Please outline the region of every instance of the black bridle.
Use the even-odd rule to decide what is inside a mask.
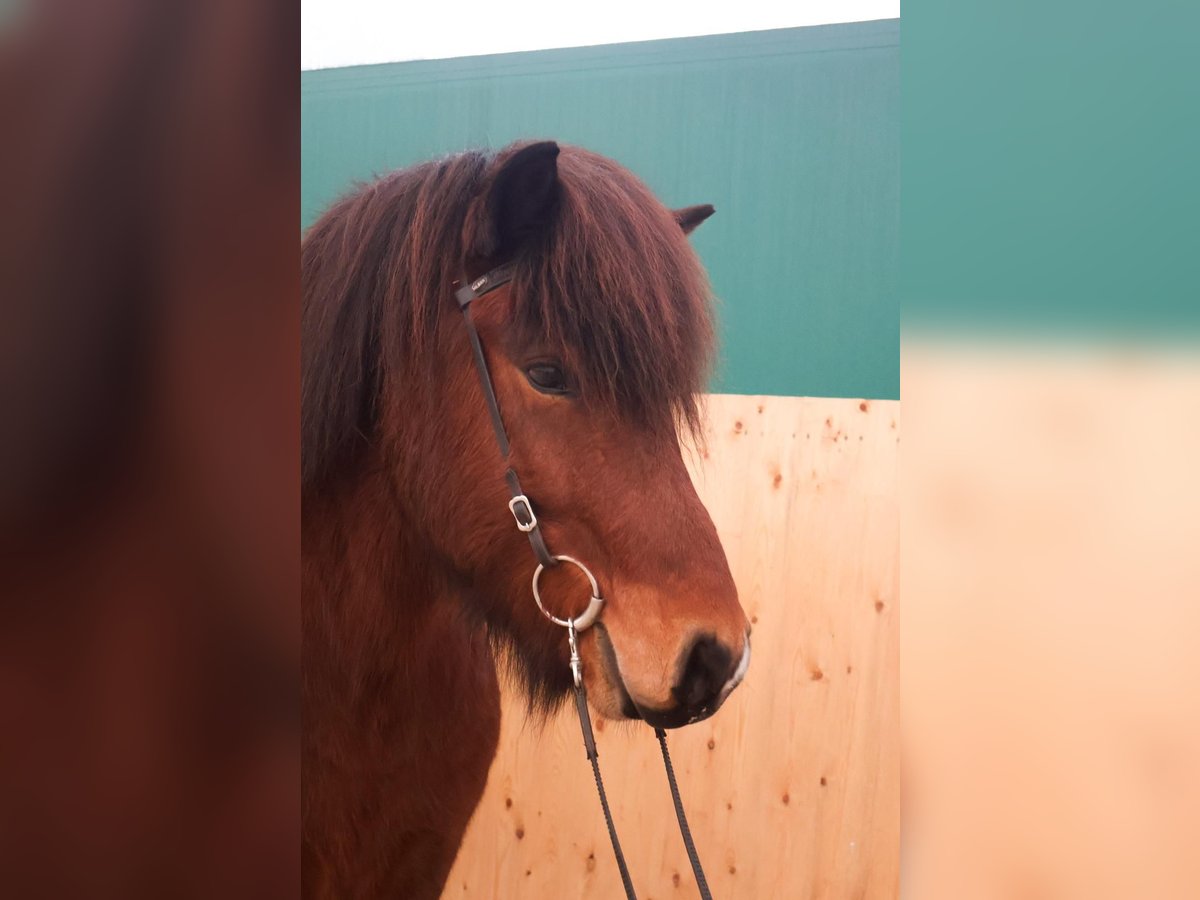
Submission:
[[[595,579],[586,566],[572,557],[552,555],[548,550],[535,513],[514,469],[509,465],[504,473],[511,497],[508,504],[519,530],[526,534],[538,563],[531,582],[534,598],[543,614],[553,622],[567,629],[576,707],[588,760],[591,764],[612,847],[628,900],[636,900],[636,896],[616,831],[602,781],[597,750],[590,718],[577,641],[577,633],[591,626],[599,615],[604,602]],[[509,262],[457,288],[455,296],[463,313],[477,371],[495,435],[503,460],[508,463],[511,448],[480,339],[472,319],[470,304],[514,279],[515,266]],[[545,569],[557,566],[561,562],[568,562],[580,568],[588,578],[592,594],[587,610],[576,618],[560,619],[548,612],[542,603],[538,587],[541,574]],[[689,828],[669,754],[664,729],[656,728],[678,823],[701,896],[705,900],[712,899]]]

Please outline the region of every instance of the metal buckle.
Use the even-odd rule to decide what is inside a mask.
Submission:
[[[518,528],[521,532],[528,533],[534,530],[538,526],[538,521],[530,502],[524,494],[514,496],[507,504],[514,517]],[[528,517],[528,522],[523,522],[520,514],[517,509],[517,503],[523,504],[523,509]]]

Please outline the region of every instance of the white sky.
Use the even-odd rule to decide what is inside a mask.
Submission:
[[[301,0],[302,31],[301,68],[309,69],[561,47],[566,47],[900,17],[900,0],[726,0],[716,3],[699,0],[594,0],[574,3],[564,0],[415,0]]]

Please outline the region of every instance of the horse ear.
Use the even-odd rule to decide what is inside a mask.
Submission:
[[[705,220],[715,213],[714,206],[707,204],[701,204],[684,208],[673,211],[673,216],[679,224],[685,235],[689,234]]]
[[[492,183],[486,202],[486,212],[490,226],[490,239],[476,248],[481,256],[502,259],[510,258],[531,238],[545,231],[550,225],[558,206],[561,190],[556,162],[561,148],[552,140],[524,146],[502,164]]]

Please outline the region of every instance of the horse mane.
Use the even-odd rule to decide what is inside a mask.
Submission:
[[[429,350],[443,314],[458,315],[452,288],[488,230],[486,197],[491,177],[523,143],[494,154],[470,151],[401,170],[365,185],[333,205],[311,228],[302,242],[302,488],[307,493],[349,466],[374,437],[381,389],[395,374],[420,380],[427,368],[413,364]],[[697,397],[706,380],[713,344],[711,296],[706,277],[678,222],[638,178],[615,162],[579,148],[564,146],[558,158],[559,200],[552,225],[525,243],[516,255],[514,326],[537,336],[558,353],[576,383],[582,402],[652,428],[669,422],[699,433]]]

